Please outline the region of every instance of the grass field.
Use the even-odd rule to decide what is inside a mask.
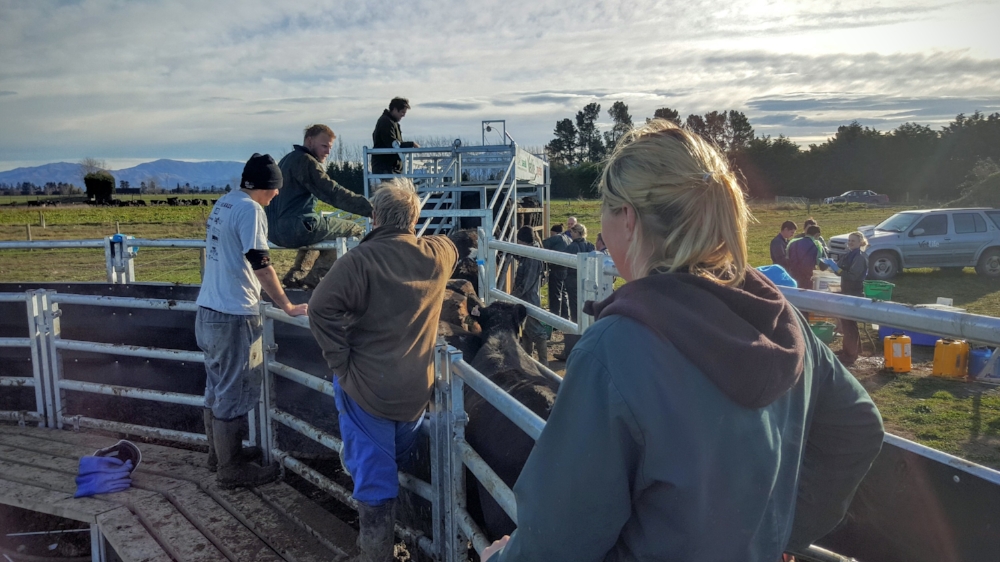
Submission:
[[[853,370],[878,403],[890,432],[1000,470],[1000,389],[991,386],[930,377],[925,364],[908,375],[889,375],[874,368]],[[208,207],[147,207],[103,208],[84,206],[48,208],[0,207],[0,240],[25,240],[29,223],[33,239],[97,239],[115,233],[117,221],[122,233],[145,238],[203,238]],[[762,204],[752,206],[755,219],[747,234],[752,266],[770,263],[768,245],[784,220],[791,220],[800,225],[811,216],[819,222],[826,238],[854,230],[860,225],[878,223],[902,208],[868,208],[857,205],[828,205],[803,208]],[[931,270],[909,270],[894,279],[893,301],[915,304],[934,302],[937,297],[951,297],[956,305],[976,314],[1000,316],[1000,286],[979,278],[971,268],[957,274]],[[106,278],[103,250],[0,250],[0,282],[23,281],[102,281]],[[198,251],[144,248],[135,256],[137,280],[199,283]],[[549,212],[553,223],[563,222],[571,214],[587,225],[592,240],[600,230],[599,205],[596,201],[564,200],[554,201]],[[295,251],[274,251],[275,266],[281,273],[291,265]],[[39,213],[44,213],[46,228],[41,229]],[[865,352],[878,355],[879,351],[868,346]]]

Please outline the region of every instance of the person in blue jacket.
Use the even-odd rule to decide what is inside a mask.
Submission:
[[[656,119],[625,135],[616,147],[600,179],[603,237],[616,266],[627,282],[604,301],[587,306],[597,321],[585,332],[569,358],[565,378],[547,422],[514,487],[517,504],[517,530],[484,550],[482,558],[488,562],[670,560],[777,562],[784,552],[802,549],[831,531],[842,519],[856,489],[882,446],[883,430],[880,414],[865,390],[810,330],[803,317],[761,273],[749,266],[746,241],[749,212],[741,189],[725,158],[710,143],[668,121]]]

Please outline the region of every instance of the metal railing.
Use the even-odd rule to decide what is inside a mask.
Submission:
[[[466,384],[535,440],[544,428],[544,421],[470,366],[456,349],[439,345],[435,352],[435,380],[430,414],[431,482],[426,482],[403,472],[398,475],[401,486],[432,504],[432,538],[402,526],[396,530],[434,558],[451,562],[464,559],[468,541],[480,552],[489,544],[486,536],[469,515],[465,505],[465,467],[479,480],[513,521],[518,521],[514,494],[465,439],[464,393]],[[0,412],[0,419],[37,423],[50,427],[89,427],[187,443],[205,443],[205,435],[131,423],[64,414],[65,391],[133,398],[203,408],[203,396],[65,379],[61,353],[70,350],[191,362],[204,361],[200,352],[72,340],[61,337],[62,305],[117,307],[186,312],[196,311],[195,302],[62,294],[44,290],[32,290],[22,294],[0,294],[0,302],[25,303],[28,321],[28,337],[0,338],[0,347],[30,347],[33,377],[0,377],[0,388],[34,387],[36,409],[29,412]],[[616,270],[603,253],[572,255],[489,239],[481,231],[480,246],[482,285],[487,301],[500,300],[524,304],[532,316],[570,333],[581,333],[593,320],[582,312],[582,301],[604,298],[610,293]],[[331,381],[277,361],[275,321],[308,330],[306,317],[291,318],[266,303],[261,304],[264,381],[260,401],[250,413],[250,444],[260,443],[265,455],[348,505],[357,506],[349,491],[304,463],[278,442],[279,425],[300,434],[327,449],[340,452],[341,439],[277,406],[277,376],[330,397],[334,395]],[[1000,319],[960,313],[917,308],[899,304],[798,289],[782,289],[788,300],[803,310],[950,336],[957,336],[1000,346]],[[533,258],[578,269],[579,323],[572,323],[514,297],[496,287],[497,252]],[[886,440],[1000,484],[1000,473],[889,435]],[[844,560],[835,554],[816,549],[801,554],[803,560]]]

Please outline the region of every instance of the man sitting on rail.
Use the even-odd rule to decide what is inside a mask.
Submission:
[[[457,247],[445,236],[414,236],[421,204],[409,179],[395,178],[384,183],[371,199],[373,229],[358,245],[335,263],[312,295],[309,312],[311,330],[335,376],[334,386],[343,446],[341,457],[344,467],[354,479],[353,497],[358,501],[360,561],[392,561],[394,538],[394,509],[399,490],[397,463],[415,442],[423,415],[432,395],[434,348],[446,285],[458,259]]]
[[[241,428],[243,417],[258,403],[263,373],[262,324],[259,312],[260,291],[262,287],[278,307],[293,317],[306,314],[307,304],[293,305],[287,297],[270,262],[267,240],[267,224],[263,210],[277,194],[282,185],[282,174],[271,155],[254,154],[246,164],[242,175],[241,188],[226,194],[217,201],[207,221],[207,238],[204,276],[197,300],[196,335],[198,345],[205,354],[206,382],[204,419],[209,446],[209,469],[216,470],[219,487],[258,486],[275,480],[279,474],[277,464],[261,467],[249,461],[260,454],[260,450],[243,450]]]
[[[317,124],[305,129],[303,145],[293,145],[293,151],[285,155],[279,163],[285,186],[281,193],[266,210],[271,242],[286,248],[302,247],[341,237],[361,237],[364,232],[362,227],[351,221],[321,215],[315,208],[318,199],[347,212],[366,217],[371,216],[371,206],[366,198],[341,186],[327,175],[324,163],[332,148],[335,135],[327,125]],[[298,252],[293,266],[281,280],[285,287],[311,289],[316,286],[337,258],[336,250],[309,250],[302,248]]]

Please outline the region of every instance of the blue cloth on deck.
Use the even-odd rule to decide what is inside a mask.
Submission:
[[[348,395],[344,392],[335,376],[334,381],[336,407],[339,413],[339,421],[344,450],[342,458],[354,481],[353,496],[357,501],[376,506],[397,497],[399,492],[398,463],[409,451],[416,442],[423,416],[412,422],[401,422],[372,415],[363,409]]]

